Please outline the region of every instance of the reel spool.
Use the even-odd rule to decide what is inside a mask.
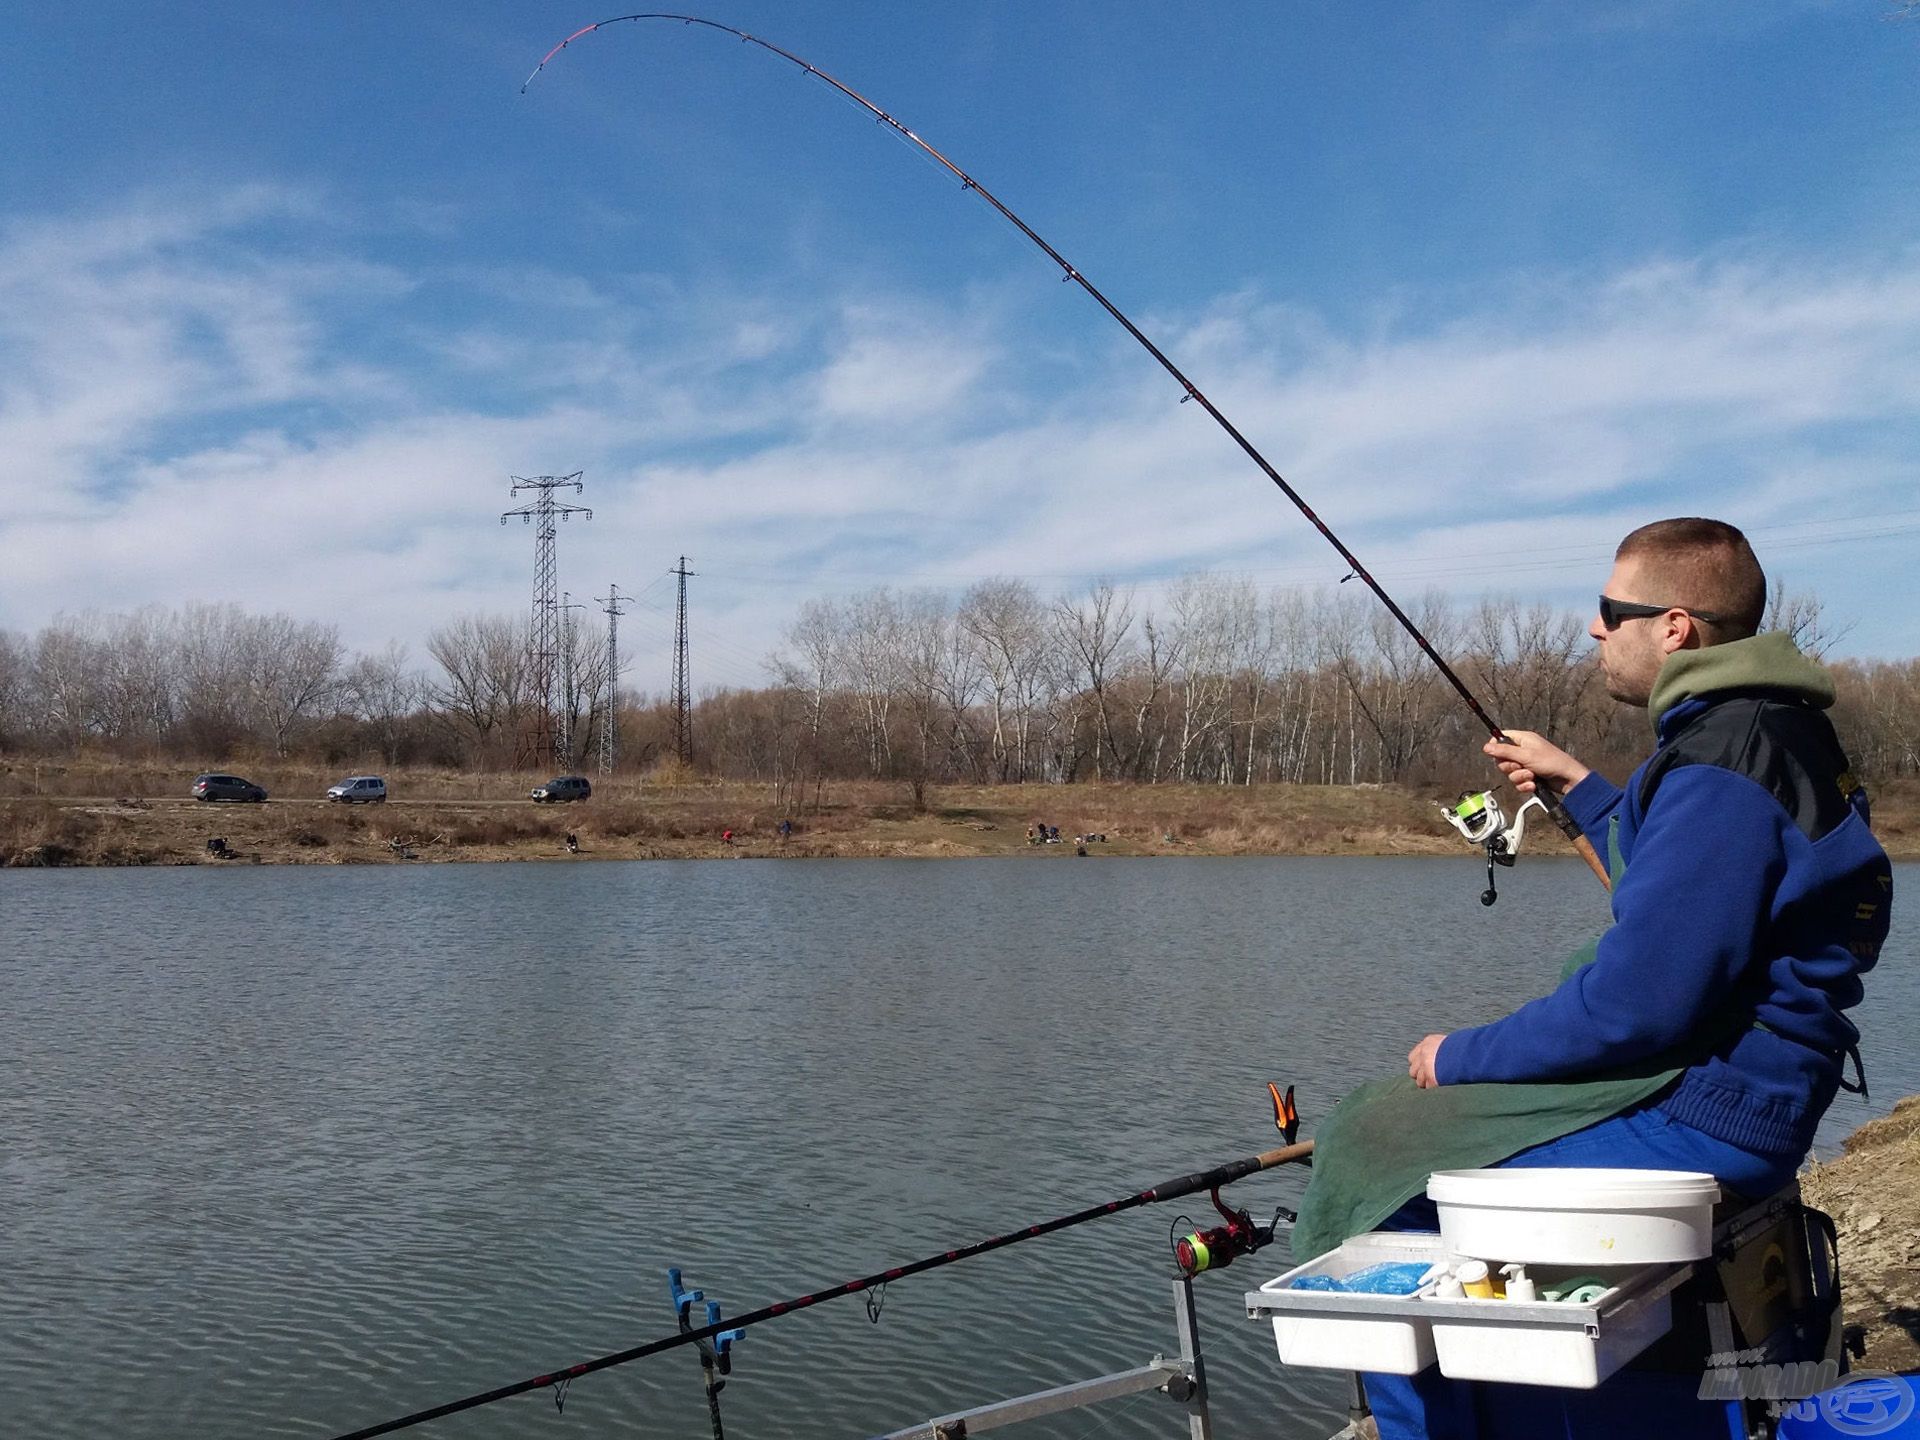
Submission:
[[[1466,792],[1453,805],[1441,804],[1439,808],[1449,824],[1471,843],[1482,847],[1486,855],[1488,883],[1480,898],[1483,906],[1491,906],[1498,899],[1494,870],[1496,865],[1510,868],[1514,865],[1524,839],[1528,810],[1548,813],[1545,804],[1536,796],[1529,797],[1519,807],[1511,819],[1507,817],[1494,791]]]

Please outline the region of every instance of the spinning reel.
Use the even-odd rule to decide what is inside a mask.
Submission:
[[[1178,1273],[1189,1279],[1207,1270],[1224,1268],[1237,1258],[1254,1252],[1274,1240],[1276,1227],[1283,1218],[1290,1225],[1298,1216],[1284,1207],[1277,1207],[1274,1218],[1263,1225],[1256,1223],[1248,1210],[1229,1208],[1216,1185],[1210,1191],[1210,1199],[1224,1223],[1212,1227],[1191,1229],[1170,1240]],[[1291,1084],[1283,1093],[1276,1084],[1269,1082],[1276,1127],[1289,1145],[1296,1140],[1300,1121]],[[1174,1219],[1172,1230],[1177,1230],[1182,1220],[1192,1224],[1184,1215]]]
[[[1537,810],[1547,815],[1547,806],[1536,796],[1526,798],[1509,821],[1493,791],[1467,792],[1455,804],[1440,804],[1443,816],[1468,842],[1483,847],[1487,862],[1487,886],[1479,898],[1484,907],[1497,902],[1494,866],[1513,867],[1523,842],[1528,810]]]

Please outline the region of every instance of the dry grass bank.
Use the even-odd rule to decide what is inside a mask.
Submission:
[[[301,765],[244,764],[228,767],[264,785],[275,798],[264,805],[199,805],[185,798],[192,776],[171,766],[81,760],[67,763],[0,762],[0,865],[211,864],[207,840],[219,835],[243,862],[335,863],[573,858],[563,842],[573,833],[582,857],[612,859],[765,856],[1074,856],[1074,835],[1103,835],[1087,847],[1092,855],[1470,854],[1438,816],[1439,795],[1402,787],[1130,785],[928,787],[918,807],[911,788],[901,783],[833,782],[799,796],[763,784],[707,783],[670,773],[596,780],[593,800],[572,806],[536,807],[525,797],[548,772],[389,771],[390,804],[350,809],[321,803],[325,788],[348,772]],[[1881,796],[1876,825],[1897,858],[1920,858],[1920,786]],[[1526,842],[1533,853],[1569,853],[1551,825],[1535,824]],[[1030,847],[1026,829],[1039,821],[1057,828],[1066,844]],[[776,833],[783,818],[796,826],[786,841]]]
[[[45,793],[0,798],[0,865],[218,863],[207,852],[207,839],[218,835],[242,862],[313,863],[570,858],[564,837],[575,835],[580,856],[598,858],[789,856],[1074,856],[1074,835],[1101,835],[1087,846],[1091,854],[1463,854],[1429,798],[1392,788],[1147,786],[935,787],[917,809],[909,786],[846,782],[823,787],[802,805],[764,785],[661,783],[644,779],[598,782],[592,801],[561,807],[535,806],[525,798],[538,775],[389,774],[390,804],[348,808],[314,801],[334,776],[256,767],[246,772],[277,797],[263,805],[202,805],[183,799],[181,777],[122,767],[61,773]],[[1063,844],[1029,845],[1027,829],[1040,822],[1059,829]],[[777,833],[783,818],[794,822],[790,838]]]

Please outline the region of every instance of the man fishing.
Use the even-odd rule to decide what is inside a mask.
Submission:
[[[1711,1172],[1731,1193],[1762,1198],[1791,1183],[1837,1090],[1859,1071],[1858,1032],[1848,1019],[1887,934],[1892,868],[1868,826],[1868,808],[1826,715],[1833,682],[1782,633],[1759,634],[1767,581],[1744,535],[1724,522],[1689,517],[1646,524],[1623,540],[1590,628],[1609,695],[1649,712],[1658,746],[1620,789],[1538,734],[1511,730],[1483,747],[1521,793],[1552,787],[1612,870],[1614,923],[1553,991],[1488,1024],[1422,1038],[1407,1057],[1414,1086],[1362,1087],[1322,1130],[1304,1218],[1313,1245],[1338,1229],[1435,1228],[1418,1171],[1480,1165],[1653,1168]],[[1368,1376],[1382,1437],[1530,1433],[1498,1421],[1517,1396],[1475,1395],[1431,1371],[1415,1377]],[[1641,1377],[1627,1375],[1596,1392],[1553,1395],[1555,1435],[1614,1433],[1620,1395]],[[1367,1153],[1393,1155],[1397,1177],[1384,1185],[1353,1176]],[[1662,1435],[1687,1431],[1661,1413]]]

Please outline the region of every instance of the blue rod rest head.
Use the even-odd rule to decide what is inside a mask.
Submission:
[[[745,1338],[745,1329],[732,1329],[717,1333],[712,1338],[712,1343],[716,1357],[724,1360],[728,1357],[732,1344]],[[711,1327],[719,1324],[721,1319],[721,1306],[716,1302],[709,1301],[706,1305],[707,1326]]]
[[[687,1291],[682,1284],[682,1271],[677,1267],[669,1267],[668,1274],[670,1298],[675,1308],[677,1317],[684,1317],[691,1305],[703,1299],[701,1290]]]

